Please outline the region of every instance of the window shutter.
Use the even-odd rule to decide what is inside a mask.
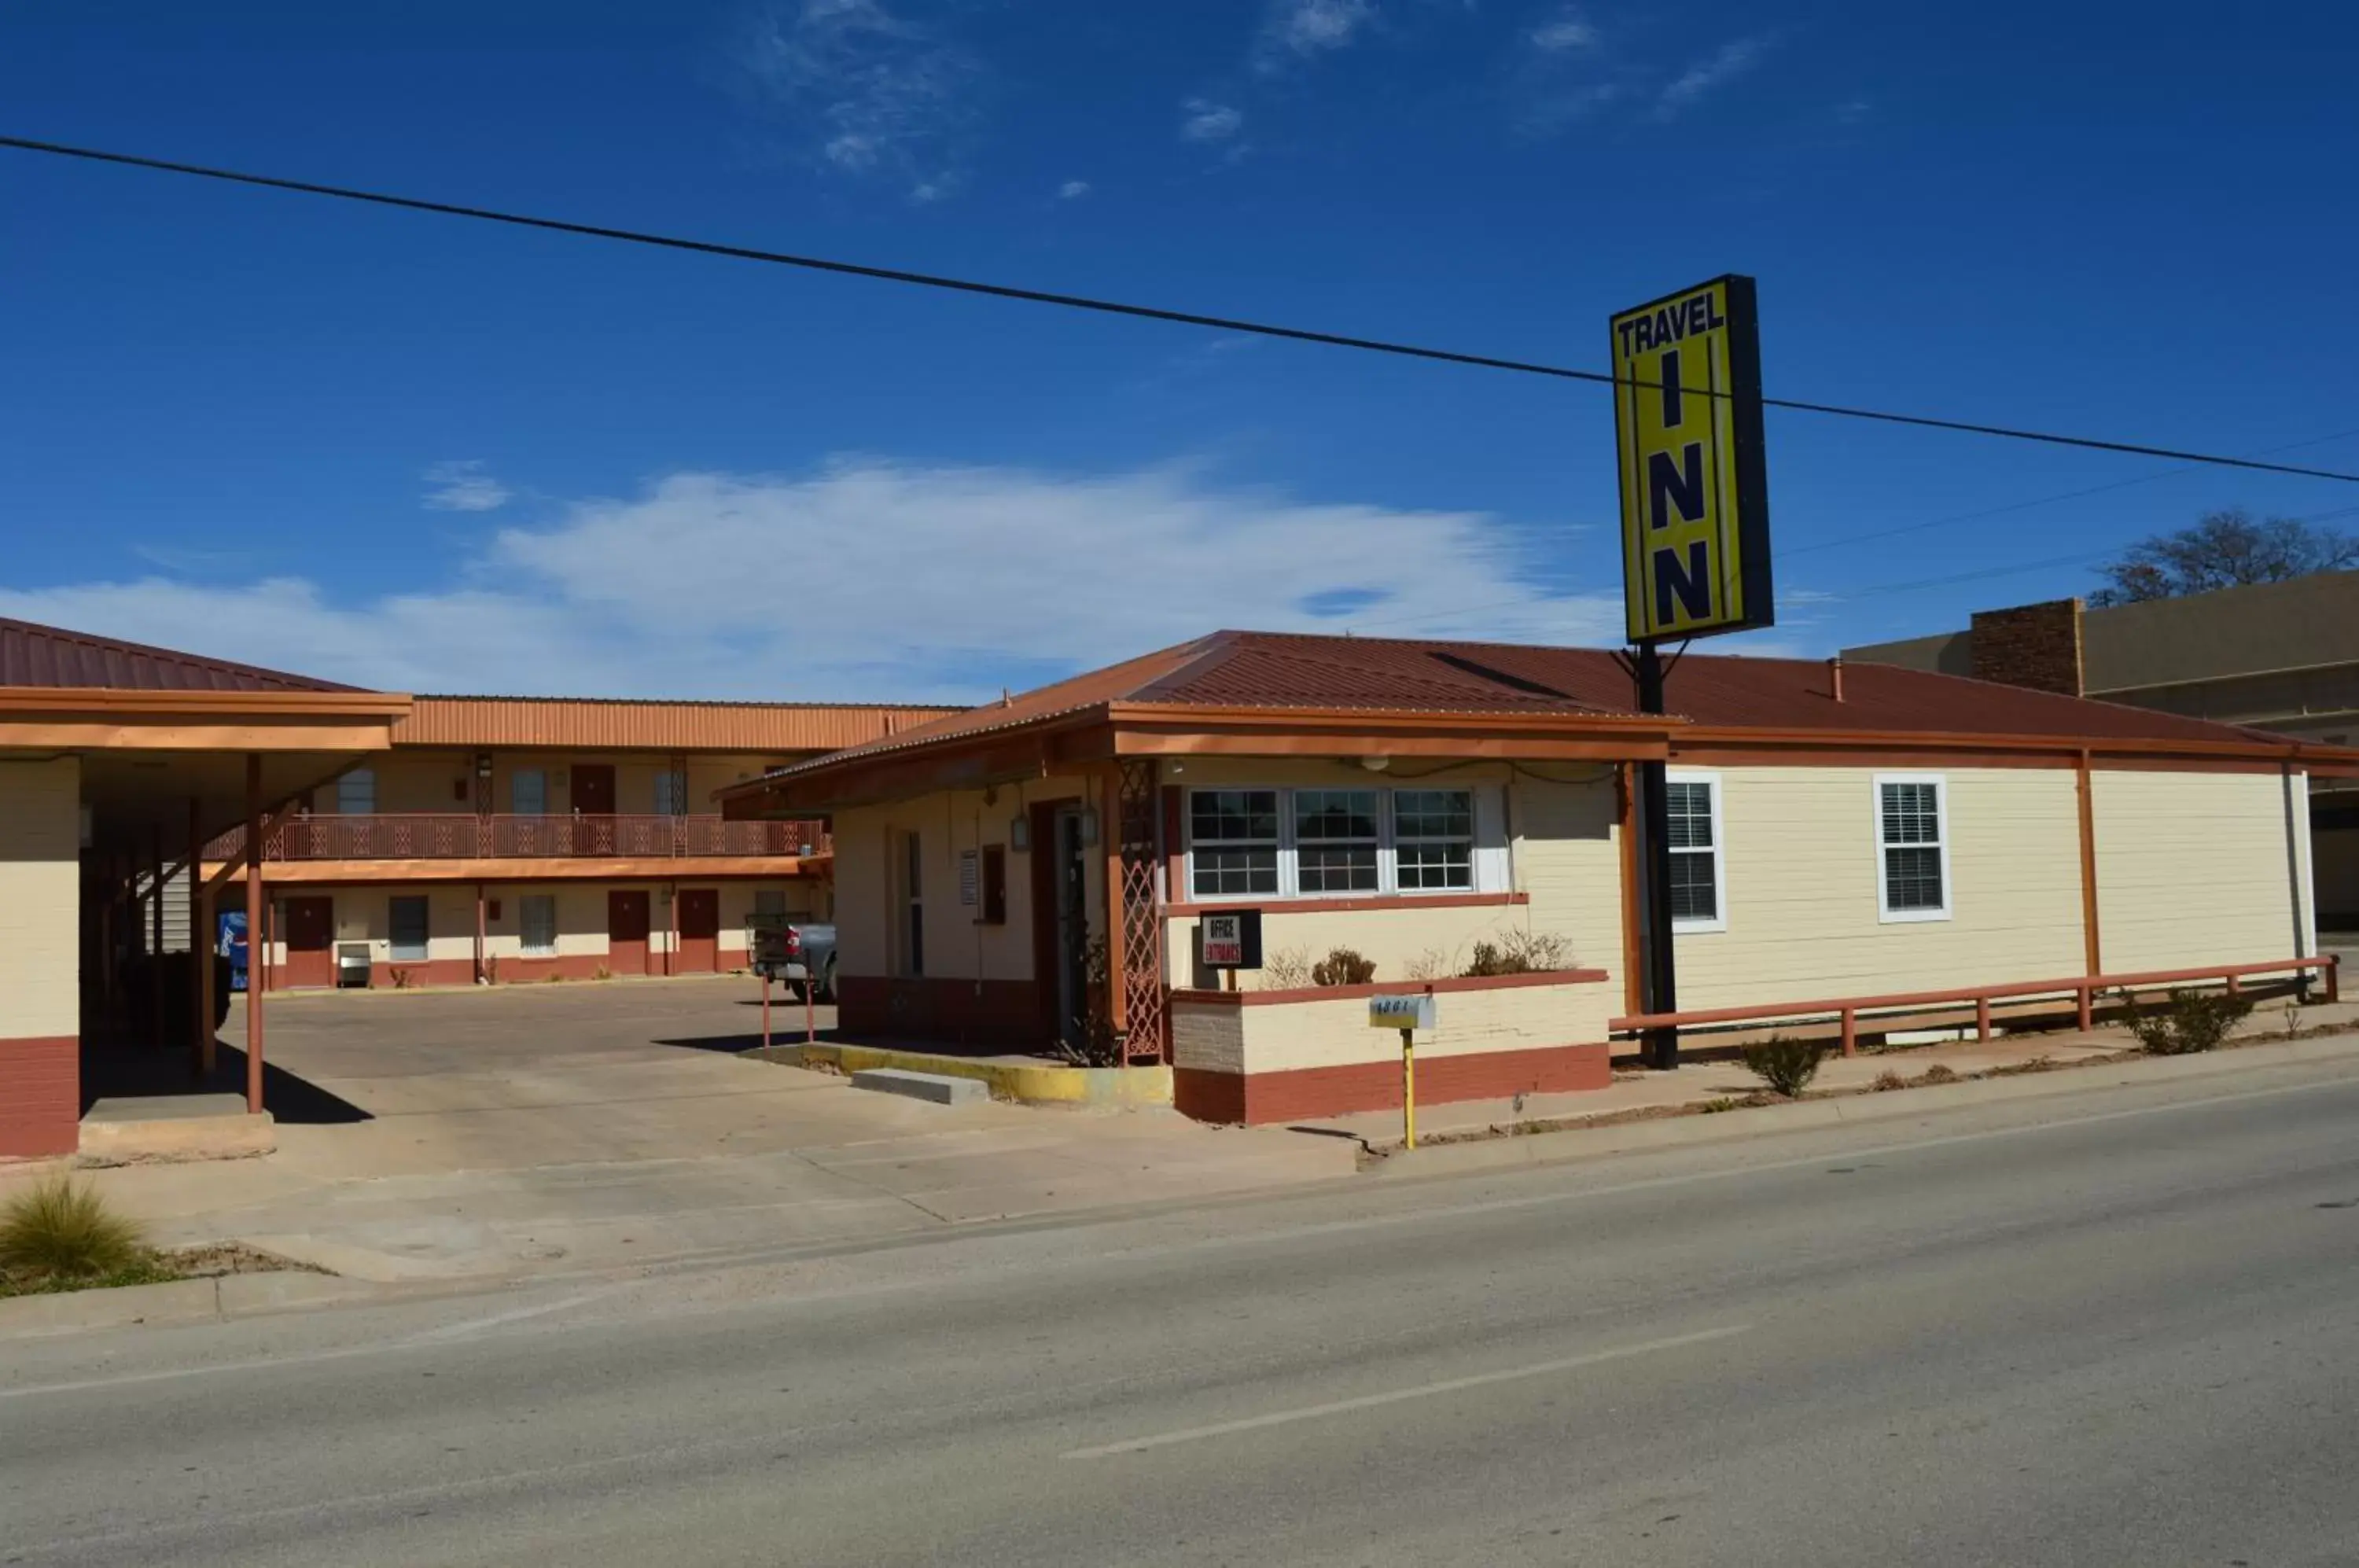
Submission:
[[[1506,829],[1504,787],[1496,784],[1481,784],[1474,789],[1475,836],[1473,857],[1476,892],[1505,893],[1512,890],[1512,877]]]

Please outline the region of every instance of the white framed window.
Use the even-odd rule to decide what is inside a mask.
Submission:
[[[1486,785],[1451,788],[1310,787],[1296,789],[1217,787],[1190,789],[1187,816],[1188,896],[1195,901],[1508,892],[1511,881],[1500,788]]]
[[[510,775],[510,807],[512,814],[536,816],[546,814],[547,805],[547,776],[544,769],[537,768],[516,768]]]
[[[1675,772],[1667,774],[1671,916],[1675,932],[1708,932],[1726,930],[1725,888],[1720,777],[1712,773]]]
[[[1279,896],[1280,791],[1262,789],[1207,789],[1190,791],[1190,895],[1198,899]]]
[[[1332,896],[1379,892],[1379,793],[1376,789],[1307,789],[1291,791],[1297,891],[1305,896]]]
[[[528,956],[553,956],[558,951],[558,925],[555,896],[551,894],[525,894],[517,898],[519,928],[522,952]]]
[[[1879,774],[1875,777],[1879,918],[1884,922],[1948,920],[1951,912],[1948,833],[1946,826],[1946,779],[1939,774]]]
[[[376,781],[373,768],[358,768],[346,772],[337,779],[337,810],[340,814],[373,814],[376,810]]]
[[[1470,789],[1395,789],[1390,800],[1396,890],[1405,894],[1436,891],[1471,891],[1475,887],[1475,794]]]

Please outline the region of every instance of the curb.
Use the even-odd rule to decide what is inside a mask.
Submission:
[[[377,1288],[364,1281],[293,1270],[234,1274],[130,1286],[0,1299],[0,1340],[143,1325],[158,1326],[217,1321],[353,1301],[378,1294]]]
[[[1693,1113],[1607,1126],[1522,1135],[1506,1134],[1407,1150],[1391,1149],[1360,1168],[1364,1177],[1397,1179],[1525,1168],[1583,1159],[1890,1120],[1986,1104],[2066,1096],[2088,1092],[2359,1057],[2359,1033],[2238,1048],[2202,1055],[2152,1059],[1827,1098],[1710,1115]]]
[[[1168,1065],[1125,1068],[1083,1068],[991,1062],[912,1051],[836,1043],[788,1044],[741,1053],[793,1066],[832,1068],[848,1076],[857,1072],[884,1069],[979,1080],[988,1084],[995,1098],[1029,1104],[1130,1107],[1168,1106],[1173,1102],[1172,1071]]]

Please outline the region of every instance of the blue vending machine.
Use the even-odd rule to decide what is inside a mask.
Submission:
[[[245,992],[248,982],[248,949],[245,914],[242,910],[219,912],[215,955],[228,959],[230,965],[230,990],[233,994]]]

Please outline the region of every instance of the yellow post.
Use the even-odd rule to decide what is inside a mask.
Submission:
[[[1412,1150],[1417,1147],[1416,1131],[1413,1029],[1403,1028],[1400,1031],[1403,1069],[1405,1147]]]

